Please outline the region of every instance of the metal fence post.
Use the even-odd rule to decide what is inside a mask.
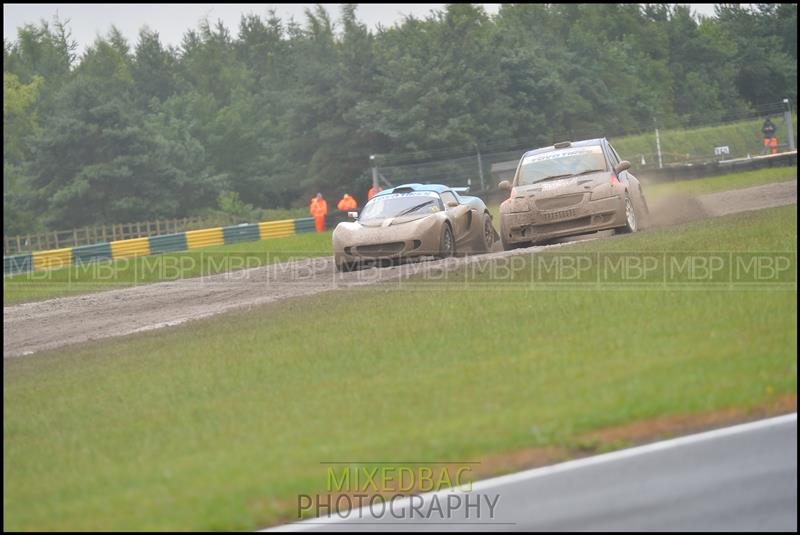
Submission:
[[[788,98],[784,98],[783,101],[785,105],[784,115],[785,121],[786,126],[787,124],[789,147],[790,151],[796,150],[795,141],[793,132],[793,128],[791,110],[790,102]]]
[[[484,182],[484,174],[482,162],[482,157],[477,143],[475,143],[475,146],[477,154],[477,160],[479,171],[479,175],[481,187],[481,191],[484,191],[485,187]]]
[[[660,140],[659,128],[658,130],[657,126],[655,129],[656,143],[657,152],[659,169],[663,169],[662,154]]]

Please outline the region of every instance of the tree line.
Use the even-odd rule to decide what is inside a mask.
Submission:
[[[114,27],[79,56],[67,22],[57,20],[22,26],[13,40],[4,39],[4,234],[95,224],[197,215],[210,210],[246,211],[251,207],[280,208],[303,205],[317,190],[334,199],[346,191],[362,200],[369,183],[369,155],[431,154],[455,147],[471,152],[475,145],[521,140],[532,147],[584,131],[633,132],[651,128],[655,119],[663,127],[705,124],[735,119],[743,112],[796,95],[797,35],[796,4],[717,5],[715,18],[696,17],[683,5],[587,4],[543,5],[505,4],[491,17],[479,5],[453,4],[425,18],[408,17],[393,26],[371,30],[357,17],[357,5],[347,4],[333,17],[322,5],[306,11],[304,21],[282,20],[275,13],[243,15],[236,31],[209,20],[185,32],[180,46],[166,46],[156,33],[144,27],[131,43]]]

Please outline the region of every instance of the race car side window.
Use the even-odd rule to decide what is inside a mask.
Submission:
[[[458,201],[453,193],[449,192],[442,192],[441,195],[443,201],[445,205],[445,207],[452,201],[458,203]]]
[[[607,143],[608,150],[611,155],[612,169],[615,169],[617,165],[621,162],[621,159],[616,151],[610,143]],[[622,172],[620,175],[619,179],[623,181],[627,183],[628,177],[627,173]]]
[[[608,145],[610,150],[616,161],[618,163],[622,161],[619,155],[612,145],[609,143]]]
[[[606,144],[606,152],[608,156],[608,160],[611,165],[611,168],[614,169],[619,162],[619,160],[615,152],[610,144]]]

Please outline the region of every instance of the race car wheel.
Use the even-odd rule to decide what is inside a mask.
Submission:
[[[635,209],[632,201],[628,193],[626,191],[625,198],[625,214],[626,222],[625,226],[620,229],[622,233],[633,233],[637,231],[637,222]]]
[[[445,224],[443,227],[442,235],[440,243],[440,251],[439,258],[446,258],[455,255],[455,242],[452,231],[449,225]]]
[[[335,263],[336,265],[336,270],[339,272],[348,272],[353,270],[357,265],[353,262],[343,261],[337,259]]]
[[[501,230],[500,238],[502,246],[504,251],[508,251],[512,250],[531,246],[533,242],[527,242],[513,243],[506,241],[505,233]]]
[[[483,235],[485,246],[487,252],[491,252],[491,251],[496,240],[496,233],[492,224],[491,218],[488,213],[484,215]]]

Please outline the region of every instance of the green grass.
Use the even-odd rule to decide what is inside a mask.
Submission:
[[[4,529],[9,530],[146,529],[253,529],[293,516],[297,494],[325,491],[325,460],[407,459],[474,460],[490,454],[540,446],[575,446],[585,432],[654,417],[727,408],[753,408],[796,391],[796,287],[673,290],[599,287],[544,289],[499,281],[472,285],[462,282],[402,287],[391,284],[296,299],[159,331],[4,361]],[[796,251],[796,207],[785,207],[641,234],[624,239],[577,244],[563,252]],[[526,282],[523,270],[509,282]]]
[[[4,278],[3,301],[5,305],[149,283],[208,275],[294,259],[328,255],[331,250],[331,231],[321,233],[307,233],[281,238],[202,248],[183,252],[89,263],[83,265],[43,272],[26,273]]]

